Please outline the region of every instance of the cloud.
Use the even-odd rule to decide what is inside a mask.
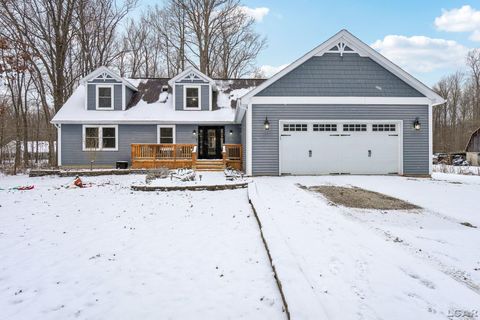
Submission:
[[[372,47],[388,58],[407,70],[411,72],[428,73],[439,69],[460,67],[464,63],[468,48],[452,40],[436,39],[423,36],[414,36],[410,37],[398,35],[386,35],[383,40],[378,40],[373,43]]]
[[[246,6],[241,6],[243,7],[240,7],[243,12],[250,17],[252,17],[255,21],[259,22],[262,22],[264,17],[269,13],[270,9],[266,7],[251,8]]]
[[[451,10],[442,10],[442,15],[436,18],[434,22],[437,29],[442,31],[455,32],[473,32],[469,39],[476,41],[480,41],[480,11],[475,9],[468,5],[465,5],[460,8],[455,8]]]
[[[289,65],[287,64],[282,64],[284,65],[276,66],[266,65],[262,65],[260,68],[261,72],[267,77],[270,77],[277,73]]]

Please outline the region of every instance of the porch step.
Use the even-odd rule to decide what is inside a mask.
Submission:
[[[203,171],[222,171],[224,170],[223,161],[221,160],[197,160],[196,165],[196,170]]]

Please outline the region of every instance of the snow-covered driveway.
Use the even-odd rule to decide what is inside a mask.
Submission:
[[[279,177],[256,178],[249,192],[258,212],[286,297],[292,319],[444,319],[450,315],[480,315],[480,230],[463,226],[459,222],[469,222],[480,227],[478,197],[480,193],[480,178],[435,174],[435,180],[397,177],[361,176]],[[299,188],[297,183],[309,186],[326,184],[341,185],[353,185],[394,196],[421,206],[426,209],[417,212],[363,210],[332,206],[321,195]]]
[[[247,200],[246,190],[155,193],[133,192],[128,189],[131,183],[143,180],[144,176],[110,176],[84,179],[95,183],[94,187],[83,189],[61,189],[73,179],[53,177],[37,178],[0,176],[0,189],[23,184],[34,184],[36,189],[29,191],[16,191],[0,190],[0,319],[217,319],[283,319],[282,303],[255,220]]]

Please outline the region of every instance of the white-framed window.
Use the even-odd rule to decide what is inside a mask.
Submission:
[[[354,131],[357,132],[363,132],[367,131],[367,124],[360,124],[356,123],[358,124],[343,124],[343,131],[350,132]]]
[[[114,86],[112,85],[98,84],[100,85],[96,85],[96,109],[99,110],[113,110],[114,108],[114,97],[113,99],[114,91]]]
[[[314,122],[313,127],[313,131],[337,131],[337,124],[315,124]]]
[[[377,132],[395,132],[396,130],[396,124],[384,124],[381,123],[377,124],[372,124],[372,131]]]
[[[174,144],[175,142],[175,125],[158,125],[157,130],[157,143],[162,144]]]
[[[184,91],[184,110],[201,110],[201,86],[197,85],[185,85],[184,87],[183,85]]]
[[[283,131],[307,131],[307,125],[306,123],[296,124],[290,123],[288,124],[283,124]]]
[[[83,151],[118,151],[118,125],[84,125],[83,128],[83,140],[82,138]]]

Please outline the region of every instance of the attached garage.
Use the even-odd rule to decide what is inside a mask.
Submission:
[[[337,120],[326,121],[296,120],[279,120],[279,168],[280,174],[402,174],[402,121],[376,121],[354,120],[345,121]]]
[[[418,176],[426,176],[432,173],[431,157],[432,151],[432,107],[444,103],[442,97],[347,31],[341,31],[300,58],[242,97],[239,102],[237,122],[243,121],[246,173],[253,176],[268,175],[362,174],[394,174]]]

